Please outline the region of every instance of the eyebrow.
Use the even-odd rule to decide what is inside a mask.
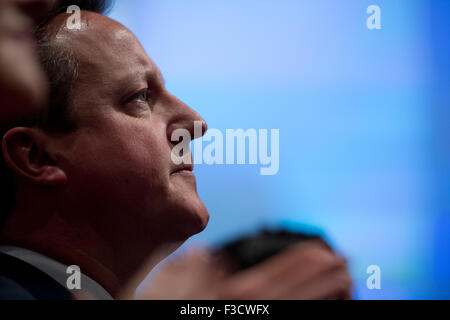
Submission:
[[[156,69],[151,69],[141,72],[130,73],[117,82],[119,90],[123,90],[121,94],[121,100],[127,100],[128,96],[133,94],[133,90],[134,91],[141,89],[139,84],[144,84],[149,85],[159,83],[162,81],[163,86],[165,86],[166,82],[165,78],[164,78],[159,69],[155,68]]]

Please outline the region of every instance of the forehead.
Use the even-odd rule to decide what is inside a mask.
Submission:
[[[79,76],[78,81],[88,83],[94,81],[97,83],[111,86],[116,85],[121,82],[128,83],[131,81],[143,81],[149,77],[160,77],[159,71],[155,65],[148,56],[139,41],[129,30],[119,23],[107,17],[94,13],[82,11],[82,19],[81,28],[72,30],[68,28],[66,23],[67,14],[58,22],[59,27],[55,34],[55,40],[56,44],[70,49],[70,51],[79,64]]]

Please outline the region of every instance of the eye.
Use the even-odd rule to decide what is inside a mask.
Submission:
[[[152,111],[155,101],[153,92],[148,88],[135,93],[127,99],[125,101],[122,106],[123,112],[129,115],[137,117],[145,116]]]
[[[151,102],[151,91],[148,89],[147,89],[140,92],[135,95],[134,100],[142,102]]]

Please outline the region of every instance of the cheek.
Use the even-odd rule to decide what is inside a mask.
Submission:
[[[153,201],[168,192],[170,165],[170,148],[166,139],[165,128],[161,125],[128,118],[128,122],[118,121],[112,124],[106,125],[84,134],[78,139],[72,155],[69,159],[75,159],[71,166],[75,185],[84,186],[79,189],[86,191],[88,196],[102,197],[123,201],[126,206],[137,202],[146,207],[145,198]]]

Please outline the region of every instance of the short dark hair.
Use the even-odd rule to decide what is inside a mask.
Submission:
[[[47,76],[50,88],[48,102],[43,111],[32,117],[4,125],[0,129],[0,137],[3,137],[8,130],[17,126],[35,126],[50,131],[66,132],[74,129],[76,124],[76,118],[75,113],[70,101],[72,88],[78,76],[78,63],[69,50],[54,45],[48,31],[48,24],[53,18],[62,13],[66,12],[67,8],[72,5],[76,5],[82,10],[90,11],[105,14],[110,10],[113,5],[113,0],[61,0],[58,6],[38,24],[35,33],[38,45],[38,51],[41,65]],[[3,153],[0,149],[0,230],[7,221],[15,204],[14,174],[4,161]]]

